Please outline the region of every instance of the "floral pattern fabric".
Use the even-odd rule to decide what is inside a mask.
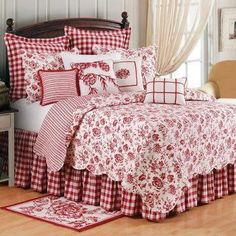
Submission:
[[[119,79],[124,80],[122,79],[127,79],[130,75],[130,71],[127,69],[123,68],[116,71],[116,77]]]
[[[64,142],[68,149],[66,162],[71,164],[76,169],[87,169],[94,175],[106,174],[111,180],[121,181],[122,187],[127,191],[139,194],[147,209],[153,209],[161,213],[167,213],[174,208],[180,197],[184,187],[190,186],[189,179],[198,174],[208,174],[215,168],[220,169],[230,163],[235,163],[236,157],[236,105],[224,105],[207,101],[190,101],[184,106],[179,106],[152,104],[143,104],[145,93],[138,93],[126,93],[92,97],[82,106],[77,108],[73,113],[73,122]],[[57,141],[50,144],[43,143],[43,145],[50,145],[56,150],[62,146],[57,146]],[[61,158],[62,166],[65,160]],[[61,159],[60,155],[54,158]]]
[[[185,95],[185,99],[189,101],[212,101],[212,102],[216,101],[216,98],[206,93],[195,89],[191,89],[187,88],[186,91]]]
[[[138,49],[125,49],[121,48],[115,49],[111,47],[99,45],[94,44],[93,48],[93,52],[96,54],[118,53],[122,54],[122,59],[131,59],[139,57],[143,58],[142,59],[142,71],[143,85],[145,86],[147,82],[148,82],[154,79],[156,71],[157,55],[157,47],[156,45],[152,45],[147,47],[143,47]]]
[[[83,63],[71,63],[71,67],[73,68],[77,68],[78,70],[79,86],[80,90],[80,94],[81,96],[88,95],[106,93],[117,93],[119,92],[119,88],[116,82],[115,76],[113,68],[113,63],[110,59],[106,61],[89,62]]]
[[[144,203],[150,209],[155,209],[162,213],[166,213],[173,209],[181,194],[182,188],[191,184],[187,181],[197,174],[207,174],[215,168],[220,169],[229,163],[234,163],[236,159],[236,106],[223,106],[216,103],[206,102],[190,102],[185,106],[178,107],[169,105],[141,104],[134,103],[126,106],[111,106],[93,110],[85,116],[82,123],[76,119],[79,112],[74,114],[74,125],[81,123],[80,127],[73,140],[70,155],[70,161],[75,169],[84,169],[86,168],[94,174],[98,175],[106,173],[111,179],[122,181],[122,185],[124,189],[141,195]],[[103,103],[98,99],[97,104]]]

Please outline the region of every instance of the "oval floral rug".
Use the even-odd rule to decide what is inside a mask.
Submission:
[[[116,219],[122,217],[122,213],[119,211],[108,212],[99,206],[94,206],[76,202],[68,200],[62,197],[58,197],[51,195],[46,196],[19,203],[1,208],[3,209],[21,214],[36,219],[72,229],[79,231],[82,231]]]

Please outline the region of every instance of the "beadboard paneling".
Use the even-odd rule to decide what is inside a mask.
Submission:
[[[0,77],[4,76],[5,72],[5,47],[3,41],[3,36],[6,27],[5,22],[7,18],[14,18],[16,23],[16,27],[20,27],[39,22],[60,18],[92,17],[110,19],[120,21],[121,19],[121,12],[125,10],[129,15],[129,20],[131,24],[132,30],[131,42],[130,47],[137,47],[145,45],[147,8],[148,0],[76,0],[0,0],[0,38]]]

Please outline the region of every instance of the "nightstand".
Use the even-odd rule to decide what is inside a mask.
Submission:
[[[10,186],[14,186],[14,113],[18,111],[17,110],[12,108],[7,108],[9,109],[1,110],[0,113],[0,132],[3,132],[8,131],[8,176],[1,179],[0,178],[0,182],[3,182],[8,181],[8,185]]]

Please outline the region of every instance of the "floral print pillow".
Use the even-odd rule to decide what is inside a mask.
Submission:
[[[146,86],[146,84],[154,79],[156,73],[157,55],[157,47],[156,45],[152,45],[147,47],[143,47],[138,49],[124,49],[122,48],[114,49],[111,47],[104,46],[100,45],[94,45],[93,48],[93,52],[96,54],[101,54],[114,53],[116,52],[121,54],[122,55],[122,59],[131,59],[139,57],[143,58],[142,59],[142,73],[143,85]]]
[[[40,82],[38,76],[38,71],[41,70],[64,70],[64,67],[62,59],[60,55],[60,53],[39,53],[22,50],[21,55],[22,61],[22,65],[24,69],[25,88],[27,96],[27,100],[30,102],[35,102],[40,100],[41,98],[41,91]],[[77,54],[79,53],[79,49],[75,48],[71,51]]]
[[[78,70],[79,85],[80,89],[80,94],[81,96],[98,94],[107,93],[119,93],[119,87],[116,82],[116,79],[115,74],[113,68],[113,62],[112,60],[109,60],[105,61],[88,62],[84,63],[71,63],[71,67],[73,68],[77,68]]]
[[[196,89],[192,89],[188,88],[187,87],[185,97],[186,101],[209,101],[213,102],[216,101],[216,98],[208,94]]]

